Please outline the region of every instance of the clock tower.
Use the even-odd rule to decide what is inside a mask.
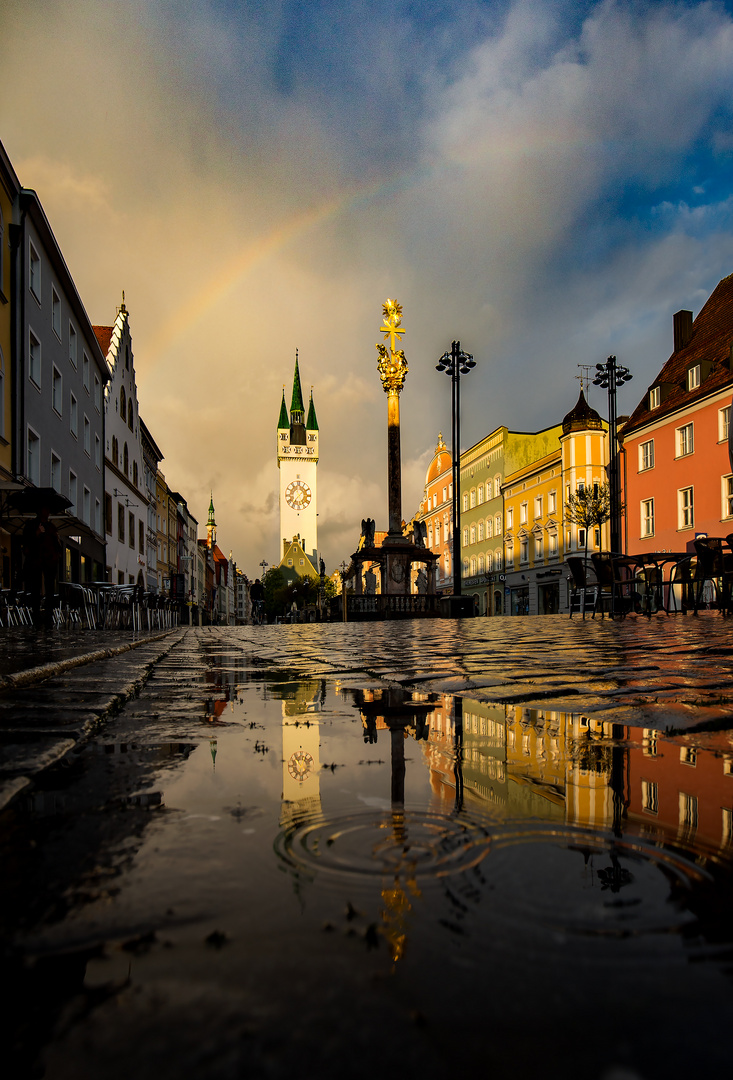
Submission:
[[[277,432],[277,455],[280,474],[280,537],[286,545],[296,536],[300,537],[301,546],[309,557],[317,560],[317,516],[316,477],[319,454],[319,432],[312,392],[306,417],[302,394],[297,349],[290,412],[288,418],[284,387]]]

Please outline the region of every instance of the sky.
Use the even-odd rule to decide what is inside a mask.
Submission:
[[[528,432],[557,424],[578,399],[580,364],[594,365],[613,353],[634,375],[619,393],[619,413],[631,412],[672,351],[672,314],[683,307],[697,313],[719,280],[733,271],[733,7],[732,3],[432,0],[115,0],[5,0],[0,7],[0,136],[23,185],[37,191],[93,324],[112,324],[124,290],[132,331],[141,414],[165,456],[161,467],[171,488],[184,494],[204,536],[210,492],[214,494],[219,544],[251,576],[280,559],[276,433],[283,383],[289,404],[296,347],[306,397],[312,386],[320,430],[318,543],[330,573],[356,549],[363,517],[387,528],[387,403],[376,367],[382,304],[388,296],[401,302],[408,373],[401,399],[403,518],[415,514],[439,432],[450,441],[450,383],[434,366],[455,339],[477,363],[462,384],[461,445],[465,449],[501,425]],[[591,385],[589,402],[606,416],[605,392]]]

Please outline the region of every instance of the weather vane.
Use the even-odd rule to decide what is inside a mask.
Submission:
[[[375,344],[378,352],[378,369],[385,392],[389,394],[399,394],[403,387],[405,377],[409,370],[403,349],[394,347],[401,345],[401,337],[406,331],[401,327],[402,307],[396,300],[388,298],[383,305],[383,324],[380,329],[384,336],[384,341],[389,340],[389,349],[382,343]]]

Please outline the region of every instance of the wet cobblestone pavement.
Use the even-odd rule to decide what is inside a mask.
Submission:
[[[730,673],[733,622],[708,613],[696,618],[612,621],[555,619],[184,629],[134,644],[123,635],[45,640],[42,654],[30,636],[16,636],[4,675],[36,669],[29,681],[5,679],[1,700],[0,778],[7,798],[0,820],[3,874],[0,891],[4,981],[14,994],[1,1019],[11,1078],[229,1080],[337,1071],[348,1078],[405,1071],[433,1079],[450,1071],[628,1080],[727,1074],[733,967],[733,695]],[[78,663],[88,642],[96,659]]]

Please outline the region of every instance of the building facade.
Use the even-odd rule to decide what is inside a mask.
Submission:
[[[436,592],[449,593],[453,587],[452,544],[452,509],[453,489],[451,452],[447,449],[441,431],[430,463],[426,472],[425,487],[422,501],[415,518],[425,524],[426,536],[425,542],[427,547],[439,556],[436,578]]]
[[[674,350],[622,429],[622,473],[626,511],[625,530],[626,550],[634,554],[650,551],[692,552],[696,535],[725,536],[733,532],[733,468],[728,452],[733,374],[733,274],[721,280],[695,319],[688,310],[677,311],[673,320]]]
[[[156,478],[163,456],[144,421],[140,418],[140,430],[143,465],[143,480],[145,493],[148,501],[146,527],[146,587],[149,592],[157,593],[159,591],[158,576],[157,488]]]
[[[19,196],[19,220],[14,273],[16,310],[13,373],[14,403],[12,472],[22,483],[54,489],[70,500],[69,519],[60,537],[63,549],[59,575],[61,580],[88,581],[103,579],[105,562],[103,509],[105,484],[103,395],[110,377],[105,358],[42,207],[35,192],[23,189]],[[13,551],[17,570],[20,564],[20,546]]]
[[[104,396],[105,426],[105,521],[107,545],[106,562],[107,580],[115,584],[147,584],[147,551],[148,499],[144,478],[137,391],[129,316],[123,299],[113,325],[93,327],[100,347],[105,354],[109,377]]]

